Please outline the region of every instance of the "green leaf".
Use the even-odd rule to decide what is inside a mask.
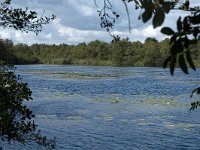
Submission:
[[[190,111],[193,110],[198,109],[196,108],[200,107],[200,101],[195,101],[197,102],[192,102],[191,105]]]
[[[199,28],[195,28],[193,32],[193,35],[196,41],[198,35],[200,32]],[[200,20],[200,19],[199,18],[199,20]]]
[[[170,39],[170,43],[168,44],[173,44],[171,43],[176,42],[177,36],[175,33]]]
[[[189,44],[189,40],[187,36],[185,36],[184,40],[183,38],[184,44],[184,46],[186,49],[189,48],[190,42]]]
[[[179,53],[183,52],[184,48],[182,44],[182,43],[181,39],[178,39],[178,40],[174,42],[170,49],[170,52],[173,56],[178,54]]]
[[[145,8],[143,9],[148,10],[149,8],[149,10],[154,7],[153,6],[152,0],[142,0],[141,2],[142,8]]]
[[[185,52],[187,61],[190,66],[193,70],[196,70],[195,66],[192,60],[190,53],[190,51],[187,51]]]
[[[182,53],[180,56],[179,54],[179,60],[178,58],[179,64],[180,66],[182,71],[186,74],[188,74],[188,70],[184,57]]]
[[[151,20],[152,14],[152,10],[145,10],[142,15],[142,20],[145,24],[150,18]]]
[[[166,13],[170,13],[169,12],[171,8],[171,2],[167,1],[169,2],[165,2],[163,5],[163,8]]]
[[[195,89],[194,89],[191,94],[190,97],[191,99],[194,93],[199,94],[200,94],[200,87],[199,87]]]
[[[186,10],[188,10],[190,5],[190,4],[189,0],[185,0],[185,1],[184,5]]]
[[[177,21],[177,28],[178,32],[181,32],[183,28],[181,18],[180,16],[179,19]]]
[[[161,29],[161,33],[168,35],[173,35],[174,33],[174,31],[170,28],[168,27],[164,27]]]
[[[183,30],[185,31],[189,31],[190,29],[191,28],[189,23],[188,22],[188,17],[185,17],[183,20]]]
[[[176,62],[176,56],[172,58],[170,64],[170,72],[172,76],[174,73]]]
[[[153,20],[153,27],[155,28],[161,26],[163,24],[165,17],[164,11],[159,7],[158,9],[157,7]]]
[[[171,59],[172,56],[170,56],[164,61],[163,66],[163,68],[166,68],[168,64],[168,63]]]
[[[159,0],[159,2],[162,6],[164,4],[164,0]]]

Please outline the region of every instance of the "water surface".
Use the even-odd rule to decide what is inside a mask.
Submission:
[[[199,86],[200,73],[199,70],[188,75],[184,75],[181,71],[177,69],[174,77],[170,76],[169,71],[157,68],[111,67],[72,66],[46,65],[23,65],[17,66],[16,73],[20,74],[24,82],[28,82],[30,87],[33,92],[33,101],[26,103],[36,115],[35,121],[39,126],[46,136],[57,138],[57,149],[60,150],[71,149],[69,150],[86,149],[119,150],[136,149],[143,150],[168,149],[192,150],[199,149],[200,143],[200,120],[199,116],[200,110],[189,111],[191,101],[199,100],[197,95],[193,99],[189,99],[189,95],[193,89]],[[27,150],[32,149],[41,149],[37,145],[30,143],[24,146],[19,144],[14,143],[9,146],[5,145],[6,149],[16,150],[19,149]]]

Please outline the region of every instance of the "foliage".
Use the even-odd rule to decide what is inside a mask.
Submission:
[[[197,102],[193,102],[192,101],[190,110],[194,110],[198,108],[199,106],[200,108],[200,101],[195,101]]]
[[[56,18],[55,17],[53,14],[51,18],[47,17],[40,17],[38,20],[38,16],[37,12],[33,11],[28,11],[28,7],[24,10],[20,8],[15,8],[9,7],[11,0],[7,0],[0,4],[0,26],[4,27],[4,28],[8,27],[27,32],[32,31],[30,32],[35,32],[37,35],[42,29],[42,25],[47,24],[52,20]]]
[[[163,33],[169,35],[171,35],[170,42],[170,55],[165,61],[163,67],[166,68],[168,62],[170,62],[170,71],[172,75],[173,75],[176,62],[178,61],[181,68],[184,73],[188,74],[188,70],[187,63],[188,63],[190,67],[194,70],[195,70],[195,67],[193,61],[191,57],[190,51],[191,45],[193,45],[197,43],[197,36],[199,33],[199,27],[195,27],[197,26],[192,22],[192,17],[186,16],[182,21],[180,16],[178,20],[177,21],[177,32],[174,32],[171,28],[167,27],[162,28],[161,31]],[[190,35],[192,34],[194,38],[193,39],[189,39],[188,36]],[[198,10],[198,17],[200,17],[200,10]],[[194,15],[196,16],[197,14],[195,13]]]
[[[34,122],[33,117],[34,119],[34,115],[32,112],[28,107],[22,103],[26,101],[32,100],[31,93],[32,93],[27,84],[22,82],[19,76],[18,77],[14,74],[13,69],[9,65],[5,65],[1,64],[0,71],[0,96],[1,100],[0,107],[0,132],[1,140],[3,141],[7,140],[10,144],[12,140],[13,141],[17,141],[21,143],[25,143],[27,140],[30,141],[34,141],[39,144],[42,145],[48,149],[54,149],[55,147],[55,141],[50,139],[49,141],[45,136],[41,136],[41,131],[37,130],[37,126]]]
[[[112,5],[109,0],[104,0],[103,3],[103,7],[102,9],[97,11],[99,14],[101,20],[100,24],[102,28],[105,28],[109,33],[110,29],[112,29],[117,18],[119,18],[119,14],[118,14],[114,11],[112,9]],[[96,4],[96,1],[95,2]]]
[[[23,104],[24,101],[28,101],[32,99],[31,96],[31,92],[28,87],[27,83],[22,83],[20,77],[15,75],[12,67],[4,62],[14,63],[16,60],[15,56],[8,52],[13,46],[12,41],[8,40],[2,41],[1,39],[0,44],[0,104],[0,136],[2,141],[6,141],[10,144],[12,141],[16,141],[20,143],[24,144],[28,141],[34,141],[38,144],[43,146],[47,149],[55,149],[55,139],[48,139],[44,136],[42,136],[41,131],[37,129],[37,125],[33,121],[34,115],[31,110],[27,108],[27,106]],[[51,18],[47,17],[40,17],[38,20],[38,14],[34,11],[28,11],[27,7],[24,11],[20,8],[15,8],[9,7],[12,0],[6,0],[0,4],[0,26],[4,28],[13,28],[16,30],[20,30],[26,32],[30,31],[36,33],[36,36],[42,29],[43,25],[48,23],[55,18],[54,14]]]
[[[79,65],[84,65],[115,66],[126,66],[149,67],[162,67],[166,54],[169,48],[169,39],[166,39],[160,42],[153,38],[147,38],[144,43],[138,42],[131,42],[127,39],[121,39],[120,41],[112,43],[104,43],[106,42],[96,40],[89,43],[81,43],[77,45],[72,45],[62,44],[56,45],[38,44],[34,44],[29,46],[25,44],[9,45],[9,40],[0,40],[0,47],[5,47],[4,50],[0,50],[0,53],[4,53],[6,58],[10,63],[19,64],[65,64],[72,65],[70,64]],[[192,51],[191,56],[198,68],[200,65],[199,58],[200,60],[200,54],[198,50],[195,50],[200,48],[200,42],[197,42],[196,47],[189,49]],[[6,60],[5,59],[2,55],[2,59]]]

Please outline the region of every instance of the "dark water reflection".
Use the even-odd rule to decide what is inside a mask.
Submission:
[[[17,66],[16,72],[21,74],[22,78],[28,83],[33,92],[33,101],[27,103],[37,116],[35,120],[44,133],[44,134],[50,137],[57,136],[57,149],[88,149],[107,149],[111,150],[122,149],[139,149],[143,150],[156,149],[171,149],[190,150],[200,149],[200,133],[200,120],[199,116],[200,110],[193,111],[189,111],[190,103],[189,95],[193,88],[199,86],[199,71],[186,76],[178,70],[173,78],[170,76],[168,70],[164,70],[159,68],[103,67],[74,66],[38,65],[25,65],[23,66]],[[6,149],[41,149],[38,146],[31,143],[25,146],[13,143],[11,146],[5,145]],[[199,100],[197,96],[191,100]]]

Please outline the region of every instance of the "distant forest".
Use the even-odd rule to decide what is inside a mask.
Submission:
[[[9,63],[16,64],[56,64],[79,65],[88,65],[111,66],[126,66],[149,67],[161,67],[163,63],[167,56],[169,49],[169,39],[166,39],[160,42],[159,42],[154,38],[147,38],[144,43],[138,42],[130,42],[128,38],[112,43],[107,43],[102,41],[96,40],[89,43],[81,43],[77,45],[73,45],[61,44],[57,45],[53,44],[52,45],[44,44],[34,44],[30,46],[21,43],[14,45],[12,41],[7,39],[6,40],[0,39],[0,59]],[[191,50],[192,57],[196,66],[200,68],[200,42],[198,42]]]

